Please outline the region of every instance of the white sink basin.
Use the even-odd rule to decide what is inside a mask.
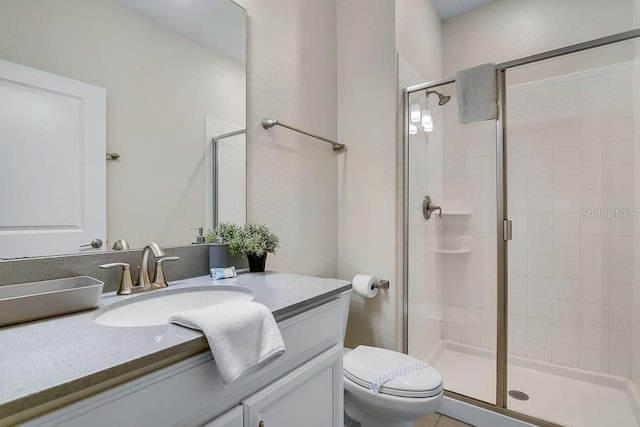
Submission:
[[[211,286],[196,287],[171,290],[155,293],[154,291],[127,299],[110,305],[100,310],[92,322],[105,326],[132,327],[150,326],[167,324],[169,316],[176,312],[197,309],[234,300],[251,300],[255,299],[255,293],[252,289],[239,286],[230,286],[217,285]]]

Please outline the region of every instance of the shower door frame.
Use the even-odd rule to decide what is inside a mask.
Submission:
[[[496,354],[496,405],[450,391],[445,389],[445,396],[527,422],[545,427],[558,425],[507,408],[508,342],[508,256],[507,246],[509,238],[507,226],[508,222],[507,202],[506,125],[506,73],[508,69],[629,40],[640,37],[640,28],[624,32],[506,62],[496,65],[498,116],[496,120],[496,154],[497,252],[497,331]],[[409,106],[411,94],[455,82],[455,78],[445,78],[407,87],[403,91],[402,97],[403,115],[403,232],[402,259],[403,293],[402,308],[403,352],[408,354],[408,327],[409,299],[408,280],[409,262],[408,258],[409,246]]]

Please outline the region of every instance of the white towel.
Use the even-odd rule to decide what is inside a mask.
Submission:
[[[226,384],[230,383],[246,375],[256,371],[277,359],[284,353],[285,347],[280,331],[272,314],[268,308],[261,304],[249,301],[231,301],[194,310],[174,313],[170,316],[169,321],[186,327],[203,331],[206,336],[221,377]]]
[[[458,101],[459,122],[463,124],[485,120],[497,119],[497,92],[495,70],[495,64],[489,63],[461,70],[456,73],[456,85]]]

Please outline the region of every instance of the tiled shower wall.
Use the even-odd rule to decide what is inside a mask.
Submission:
[[[630,218],[636,214],[633,195],[633,108],[631,63],[621,64],[509,87],[507,91],[508,210],[514,227],[513,239],[509,244],[509,354],[627,377],[630,375],[631,351],[633,256],[633,222]],[[442,297],[442,339],[495,350],[496,308],[495,121],[458,125],[456,104],[454,98],[444,108],[443,231],[442,250],[469,250],[465,253],[443,253],[437,255],[443,268]]]
[[[633,125],[632,70],[630,62],[509,87],[507,92],[508,166],[508,215],[513,221],[514,235],[509,247],[509,352],[513,354],[583,369],[629,377],[631,362],[631,346],[633,262],[633,217],[636,213],[633,194]]]
[[[443,239],[437,254],[437,260],[443,267],[442,301],[443,339],[494,350],[496,346],[496,204],[496,149],[496,125],[494,120],[464,125],[458,123],[457,99],[452,97],[451,101],[442,107],[444,115],[444,149],[443,154],[444,196],[442,200],[443,219],[436,219],[443,231]],[[442,88],[445,93],[453,95],[453,84]]]
[[[408,263],[409,320],[408,337],[409,354],[424,360],[436,347],[441,340],[441,316],[442,268],[434,251],[440,243],[442,234],[435,220],[425,221],[422,212],[422,202],[425,195],[430,195],[437,204],[442,199],[443,171],[443,129],[436,129],[430,133],[419,132],[409,137],[409,240]],[[400,60],[400,87],[406,87],[423,81],[404,60]],[[410,103],[420,103],[423,109],[426,105],[423,92],[410,98]],[[442,123],[442,111],[433,111],[434,123]]]

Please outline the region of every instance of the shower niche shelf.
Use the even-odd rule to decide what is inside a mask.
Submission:
[[[457,249],[449,250],[441,249],[437,249],[433,252],[440,254],[464,254],[472,252],[469,250],[471,249]]]
[[[471,212],[459,211],[457,212],[443,212],[442,214],[443,216],[458,217],[468,216],[471,215]]]

